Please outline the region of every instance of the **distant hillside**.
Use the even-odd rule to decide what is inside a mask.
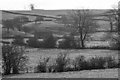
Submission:
[[[24,25],[32,28],[32,30],[37,30],[41,32],[51,32],[55,34],[62,35],[67,34],[71,32],[75,32],[75,31],[69,28],[64,27],[64,25],[62,24],[56,23],[52,21],[47,21],[49,22],[45,21],[47,22],[42,22],[42,24],[36,23],[38,24],[31,23]],[[33,11],[28,10],[22,11],[13,11],[11,12],[15,12],[27,14],[29,13],[30,14],[35,14],[42,15],[51,16],[55,16],[68,14],[73,10],[40,10],[36,9],[38,10],[31,10]],[[108,22],[104,21],[97,21],[97,22],[100,26],[99,30],[109,30],[110,29],[109,25],[110,26]],[[8,19],[13,18],[17,16],[21,16],[22,15],[11,14],[3,12],[2,13],[2,19]],[[99,10],[94,9],[92,10],[91,11],[93,15],[96,14],[94,15],[99,14],[97,15],[103,14],[107,11],[109,10],[101,10],[103,9]],[[31,16],[28,17],[33,20],[34,19],[37,17]],[[97,18],[104,18],[100,16],[100,17]]]
[[[18,11],[20,10],[16,11],[13,10],[12,12],[26,13],[36,14],[50,16],[55,16],[68,14],[72,12],[73,11],[69,9],[67,10],[42,10],[37,9],[33,10],[32,11],[30,10]],[[11,14],[3,12],[2,12],[2,19],[8,19],[18,16],[19,16],[21,15]],[[93,15],[96,14],[102,14],[106,12],[107,11],[109,10],[106,9],[103,10],[103,9],[98,10],[100,9],[96,10],[98,9],[92,9],[91,11]],[[32,19],[36,18],[32,16],[28,18]]]

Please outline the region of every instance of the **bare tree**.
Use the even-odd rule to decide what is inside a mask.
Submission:
[[[110,25],[110,30],[112,33],[113,29],[113,21],[114,21],[112,16],[111,15],[109,16],[108,17]]]
[[[33,10],[34,10],[34,4],[30,4],[30,9]]]
[[[11,74],[12,71],[12,74],[18,74],[20,70],[21,71],[23,68],[24,70],[24,66],[25,67],[28,60],[28,58],[25,54],[25,50],[24,47],[20,46],[10,45],[3,45],[2,48],[2,56],[3,66],[2,70],[3,68],[3,72],[6,76],[7,75]]]
[[[20,32],[22,29],[23,25],[27,23],[29,20],[29,18],[24,16],[18,16],[19,17],[15,17],[13,20],[14,24],[14,27],[18,29]]]
[[[7,28],[7,32],[9,33],[10,29],[14,29],[14,24],[13,19],[7,19],[9,20],[4,20],[2,21],[3,27]]]
[[[72,12],[74,13],[70,16],[72,16],[72,24],[74,28],[78,31],[80,39],[81,48],[85,48],[85,41],[86,39],[89,35],[89,33],[97,28],[97,24],[96,23],[93,19],[93,18],[90,13],[90,10],[76,10]]]
[[[66,27],[70,24],[69,23],[68,15],[61,15],[61,19],[60,20],[63,25],[64,23],[64,27]]]
[[[114,9],[108,11],[107,13],[110,17],[111,15],[111,17],[114,21],[114,24],[112,24],[116,27],[116,31],[118,32],[114,33],[110,33],[105,36],[105,39],[110,39],[111,40],[110,44],[111,42],[111,48],[116,49],[118,49],[119,51],[120,47],[120,9],[119,8],[117,9],[114,8]]]
[[[118,17],[117,12],[118,14],[118,10],[114,8],[106,12],[107,16],[108,15],[107,17],[110,24],[110,31],[112,32],[113,31],[113,27],[114,25],[117,26]]]

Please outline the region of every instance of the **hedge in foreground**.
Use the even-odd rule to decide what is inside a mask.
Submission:
[[[20,70],[24,69],[24,68],[26,65],[27,60],[28,60],[27,56],[25,56],[24,47],[20,46],[10,45],[3,45],[2,48],[2,55],[3,67],[2,65],[3,73],[4,75],[8,75],[12,73],[13,74],[18,74]]]
[[[118,62],[115,60],[116,59],[110,56],[108,57],[100,57],[96,56],[86,60],[84,56],[80,55],[74,59],[70,59],[66,53],[61,53],[59,54],[58,54],[57,58],[54,59],[55,63],[48,64],[50,59],[51,58],[46,58],[42,61],[44,62],[40,62],[37,67],[37,72],[58,72],[73,71],[87,70],[98,69],[113,68],[117,68],[119,67]]]

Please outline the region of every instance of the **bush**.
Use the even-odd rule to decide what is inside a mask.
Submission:
[[[86,48],[90,49],[110,49],[110,47],[108,46],[93,46],[89,47]]]
[[[43,42],[39,42],[37,38],[30,38],[27,42],[28,46],[31,47],[35,48],[39,48],[44,46],[44,43]]]
[[[93,57],[87,60],[86,61],[84,56],[78,56],[78,58],[77,56],[73,62],[74,68],[74,70],[85,70],[98,69],[112,68],[118,68],[119,67],[117,61],[116,63],[115,59],[109,56],[110,57]]]
[[[71,36],[64,36],[64,39],[66,39],[59,44],[59,48],[67,49],[76,48],[76,44],[73,37]]]
[[[88,62],[89,68],[90,69],[104,69],[105,67],[106,59],[103,57],[93,57],[91,58],[90,58]]]
[[[106,60],[106,68],[118,68],[119,67],[118,64],[119,63],[115,60],[116,59],[110,56],[105,58]]]
[[[47,72],[47,64],[50,58],[48,57],[44,58],[42,61],[42,59],[40,60],[38,66],[37,64],[37,68],[36,72],[39,72],[37,73],[42,72]]]
[[[55,59],[53,59],[49,60],[49,62],[47,64],[46,68],[46,72],[57,72],[57,65]],[[54,60],[54,61],[53,62],[53,60]]]
[[[24,52],[24,48],[19,46],[7,45],[3,45],[2,48],[2,55],[3,65],[3,69],[4,73],[2,73],[6,75],[11,74],[11,72],[14,74],[18,74],[21,69],[24,69],[22,68],[26,65],[26,61],[28,60],[26,56],[24,55],[25,53]]]
[[[76,57],[74,61],[73,60],[74,70],[85,70],[89,69],[89,67],[87,61],[86,61],[84,56],[78,55],[80,56]]]
[[[59,53],[56,59],[56,71],[59,72],[64,72],[66,69],[66,67],[69,62],[69,58],[67,57],[67,53]]]
[[[35,72],[58,72],[73,71],[87,70],[98,69],[113,68],[119,68],[118,64],[113,57],[109,56],[110,57],[96,57],[96,56],[91,58],[87,60],[86,60],[84,56],[80,55],[74,59],[72,59],[68,58],[68,57],[67,53],[59,53],[57,57],[54,61],[53,60],[51,64],[50,62],[50,58],[49,57],[45,58],[39,62],[38,66],[37,67],[37,71]]]
[[[49,36],[45,38],[44,43],[44,47],[47,48],[55,48],[56,44],[56,41],[53,35],[52,34],[50,35]]]
[[[25,34],[30,32],[31,31],[33,30],[29,27],[25,26],[21,28],[23,29],[22,30],[26,33]]]
[[[116,37],[118,38],[113,38],[111,42],[111,49],[115,49],[120,50],[120,36]]]
[[[18,45],[22,46],[25,45],[24,38],[21,36],[15,36],[15,38],[13,42],[14,45]]]

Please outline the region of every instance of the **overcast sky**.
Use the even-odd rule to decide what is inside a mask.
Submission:
[[[34,4],[36,9],[45,9],[49,10],[54,9],[87,9],[85,8],[90,9],[109,9],[118,4],[118,1],[120,1],[120,0],[4,0],[0,0],[0,9],[3,10],[27,10],[29,9],[29,5],[32,4]]]

